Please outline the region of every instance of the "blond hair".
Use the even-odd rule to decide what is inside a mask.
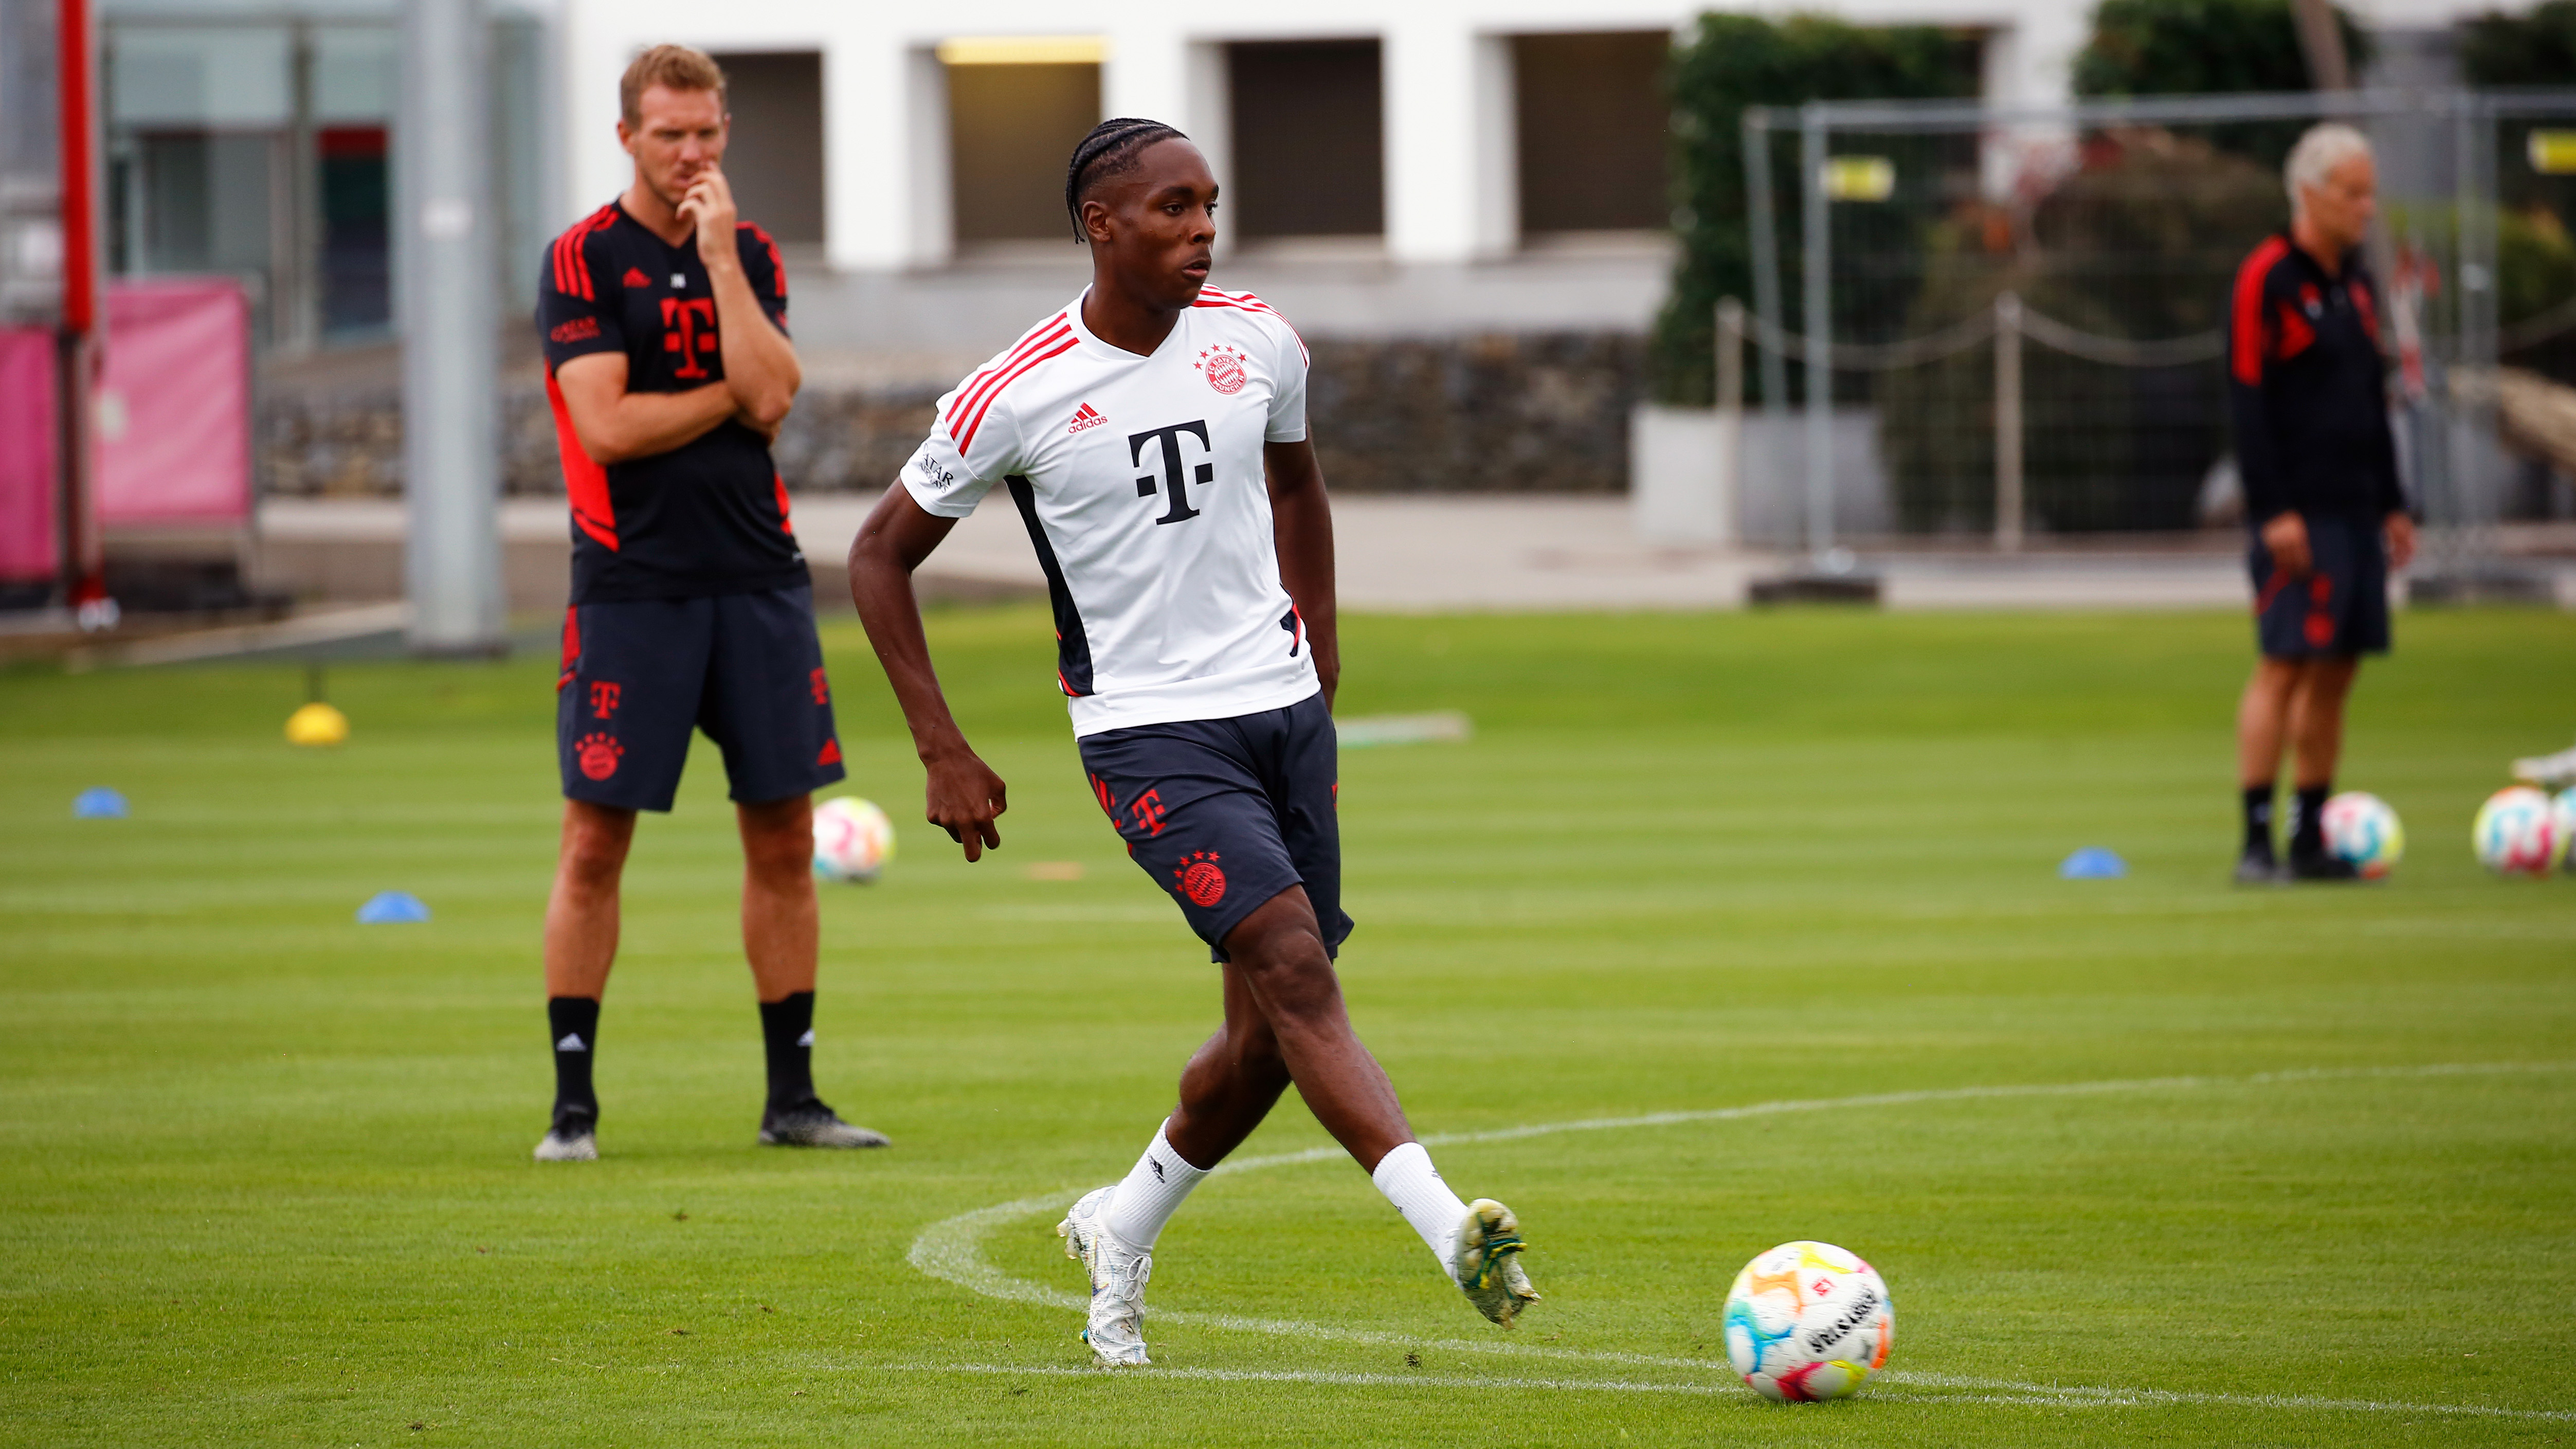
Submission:
[[[726,77],[713,58],[694,48],[672,44],[660,44],[641,52],[626,70],[620,82],[621,117],[630,129],[641,126],[640,101],[645,90],[656,85],[679,91],[714,91],[721,109],[726,99]]]

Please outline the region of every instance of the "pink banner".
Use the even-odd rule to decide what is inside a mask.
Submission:
[[[108,288],[106,361],[96,411],[99,458],[98,512],[102,524],[242,521],[251,508],[248,306],[242,287],[231,279],[122,280]]]
[[[0,581],[19,582],[48,579],[56,572],[55,504],[55,443],[54,336],[43,328],[0,328]]]

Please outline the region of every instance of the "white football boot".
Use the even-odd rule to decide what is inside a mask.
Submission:
[[[2522,782],[2550,789],[2563,789],[2576,786],[2576,746],[2551,755],[2517,759],[2512,762],[2511,769],[2514,778]]]
[[[1508,1330],[1524,1307],[1540,1300],[1518,1259],[1525,1248],[1515,1215],[1499,1201],[1475,1199],[1457,1230],[1450,1262],[1451,1275],[1470,1302],[1490,1320]]]
[[[1151,1253],[1131,1247],[1111,1233],[1106,1218],[1115,1185],[1088,1192],[1073,1206],[1056,1230],[1066,1239],[1066,1255],[1086,1266],[1092,1284],[1088,1323],[1083,1335],[1102,1367],[1142,1366],[1150,1363],[1141,1331],[1142,1299],[1151,1271]]]
[[[540,1162],[584,1162],[597,1160],[598,1154],[595,1138],[595,1115],[579,1110],[563,1110],[556,1113],[547,1133],[533,1151],[534,1160]]]

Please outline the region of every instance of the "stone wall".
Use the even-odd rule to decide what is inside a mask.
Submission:
[[[1644,391],[1644,339],[1626,334],[1528,334],[1411,341],[1315,340],[1308,403],[1327,478],[1336,490],[1354,492],[1620,492],[1626,488],[1628,413]],[[259,472],[264,492],[292,497],[392,497],[401,491],[400,389],[377,381],[338,384],[326,377],[264,387],[258,408]],[[893,478],[930,425],[941,384],[813,382],[804,389],[775,449],[781,473],[798,492],[874,490]],[[562,485],[553,426],[541,378],[521,372],[504,383],[501,402],[504,492],[532,496],[559,495]]]

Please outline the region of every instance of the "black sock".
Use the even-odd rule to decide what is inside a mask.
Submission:
[[[593,1088],[592,1071],[597,1023],[601,1005],[598,999],[573,997],[550,997],[547,1006],[557,1082],[555,1108],[559,1115],[569,1108],[584,1112],[595,1122],[599,1111]]]
[[[802,1105],[817,1098],[810,1069],[814,992],[794,992],[776,1003],[759,1003],[766,1055],[769,1106],[776,1110]]]
[[[2322,810],[2332,791],[2331,783],[2313,786],[2301,786],[2297,789],[2291,848],[2295,854],[2314,855],[2323,853]]]
[[[2257,787],[2247,787],[2241,792],[2245,830],[2245,851],[2268,855],[2273,851],[2272,822],[2276,787],[2268,783]]]

